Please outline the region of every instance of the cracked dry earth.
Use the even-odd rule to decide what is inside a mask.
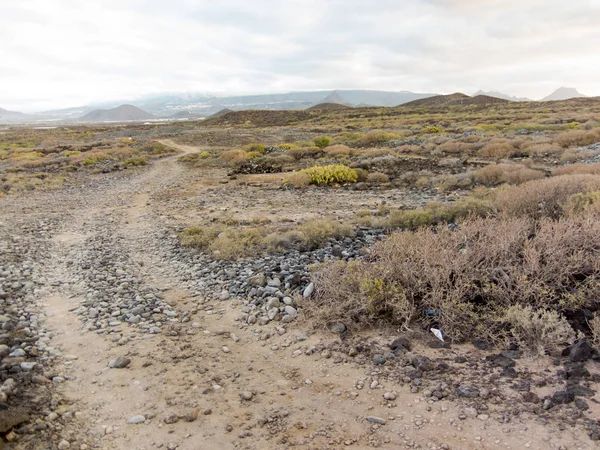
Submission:
[[[559,427],[551,420],[542,422],[535,415],[523,413],[508,420],[490,398],[484,413],[465,414],[466,399],[447,399],[434,402],[394,374],[393,365],[374,366],[370,358],[359,363],[342,351],[344,345],[334,333],[312,332],[301,320],[283,325],[250,326],[238,320],[244,299],[206,300],[185,275],[185,264],[166,248],[182,215],[180,200],[192,188],[197,193],[218,182],[197,182],[198,172],[193,173],[169,157],[139,171],[98,176],[84,186],[54,192],[0,199],[2,237],[12,249],[17,244],[31,248],[23,267],[32,273],[27,313],[36,317],[34,325],[40,348],[37,382],[26,389],[51,392],[52,400],[42,394],[32,419],[37,429],[25,429],[13,436],[10,448],[37,449],[286,449],[389,448],[453,449],[596,448],[581,426]],[[438,350],[416,347],[433,360],[465,354],[476,361],[483,357],[472,346]],[[374,333],[352,338],[364,342],[388,342],[393,336]],[[120,320],[121,309],[140,314],[141,320],[129,322]],[[104,311],[114,318],[98,324],[94,319]],[[518,368],[531,362],[517,361]],[[197,150],[180,146],[183,151]]]

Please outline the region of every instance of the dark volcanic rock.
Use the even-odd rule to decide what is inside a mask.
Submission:
[[[572,402],[575,400],[575,396],[573,393],[565,391],[557,391],[552,395],[551,399],[554,404],[567,404]]]
[[[411,350],[411,345],[410,341],[406,338],[404,337],[400,337],[396,339],[390,344],[390,348],[393,350],[400,349],[405,349],[409,351]]]
[[[470,398],[475,398],[479,397],[480,393],[479,389],[475,387],[467,385],[460,385],[456,390],[456,394],[461,397]]]
[[[581,362],[586,361],[591,358],[593,353],[593,349],[587,340],[581,340],[575,344],[571,347],[569,353],[569,357],[570,361],[575,362]]]

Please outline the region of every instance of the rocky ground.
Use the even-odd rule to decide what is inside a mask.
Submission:
[[[215,448],[247,449],[404,448],[441,449],[596,449],[600,409],[595,394],[600,377],[594,351],[583,344],[556,358],[529,359],[510,349],[489,349],[479,343],[449,347],[417,332],[406,334],[394,329],[349,336],[340,324],[317,332],[301,319],[311,289],[307,265],[327,259],[358,257],[381,233],[367,230],[356,239],[329,243],[328,248],[306,253],[297,252],[235,263],[221,262],[179,248],[175,231],[195,220],[227,213],[249,218],[258,215],[294,219],[319,216],[323,211],[345,218],[361,207],[375,207],[380,203],[417,205],[428,200],[421,194],[397,191],[314,191],[305,195],[279,189],[275,177],[248,176],[229,181],[222,171],[192,172],[169,157],[137,172],[98,175],[79,186],[54,192],[0,199],[0,357],[0,430],[9,449],[192,449]]]

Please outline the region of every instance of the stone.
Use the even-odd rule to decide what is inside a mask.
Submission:
[[[63,439],[59,442],[58,447],[59,450],[65,450],[70,448],[70,446],[71,446],[69,441]]]
[[[281,306],[281,302],[280,301],[277,297],[271,297],[267,300],[266,307],[267,311],[272,309],[274,308],[278,308]]]
[[[400,349],[405,349],[409,351],[411,350],[411,345],[410,341],[406,338],[404,337],[400,337],[396,339],[390,344],[390,348],[393,350]]]
[[[497,366],[505,368],[512,367],[514,367],[516,364],[514,360],[501,354],[499,354],[490,357],[492,363]]]
[[[377,424],[381,425],[385,425],[386,424],[386,420],[383,418],[382,418],[375,416],[367,416],[366,419],[368,422]]]
[[[308,298],[313,294],[314,290],[314,283],[311,282],[304,290],[303,292],[303,296],[304,298]]]
[[[381,354],[375,354],[373,358],[373,363],[376,365],[381,365],[385,364],[386,360],[385,356]]]
[[[392,401],[396,399],[397,397],[395,393],[393,392],[386,392],[383,396],[384,399],[390,401]]]
[[[572,402],[575,400],[575,396],[573,393],[565,391],[557,391],[552,395],[551,399],[553,404],[567,404]]]
[[[478,388],[472,386],[466,385],[460,385],[456,390],[456,394],[461,397],[470,398],[476,398],[480,396],[480,392]]]
[[[591,358],[593,353],[593,349],[587,340],[584,339],[574,344],[571,348],[569,354],[569,360],[572,362],[582,362],[586,361]]]
[[[295,317],[298,315],[297,310],[293,307],[289,305],[286,305],[284,308],[285,313],[289,315],[291,317]]]
[[[164,417],[163,422],[166,424],[173,424],[179,421],[179,417],[178,415],[171,412],[172,413],[169,413]]]
[[[219,300],[224,301],[230,299],[230,294],[226,289],[219,294]]]
[[[139,424],[144,423],[146,419],[145,416],[141,415],[137,415],[132,417],[126,422],[129,424]]]
[[[249,391],[244,391],[240,393],[241,400],[248,401],[252,400],[253,396],[253,393]]]
[[[33,362],[24,362],[20,364],[21,370],[23,370],[25,372],[29,372],[33,370],[37,365],[37,363]]]
[[[122,369],[128,367],[131,362],[131,360],[127,357],[123,356],[119,356],[115,358],[111,360],[110,359],[108,366],[112,369]]]
[[[328,329],[333,332],[337,334],[341,334],[345,333],[346,329],[346,327],[343,323],[339,322],[335,322],[328,325]]]

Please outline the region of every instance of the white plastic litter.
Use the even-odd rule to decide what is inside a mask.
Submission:
[[[441,330],[435,328],[431,328],[430,330],[440,341],[444,342],[444,336]]]

